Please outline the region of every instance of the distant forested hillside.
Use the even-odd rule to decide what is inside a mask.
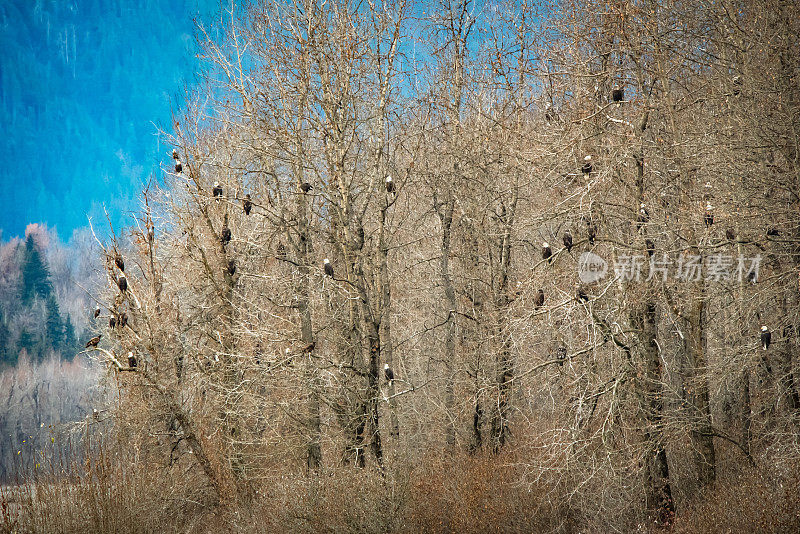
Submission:
[[[91,244],[78,233],[69,246],[62,245],[52,232],[39,225],[29,225],[25,239],[15,239],[0,245],[0,366],[15,365],[24,351],[32,362],[39,362],[52,355],[71,360],[81,347],[80,339],[87,328],[90,317],[88,295],[82,290],[91,278],[91,270],[85,262],[87,258],[82,252]]]
[[[93,285],[94,271],[90,265],[94,256],[93,243],[87,230],[76,231],[69,243],[63,244],[50,228],[32,223],[26,228],[24,240],[16,238],[0,244],[0,481],[9,481],[21,466],[22,450],[29,452],[48,446],[68,451],[65,423],[82,420],[91,409],[89,400],[92,385],[96,383],[96,370],[85,357],[76,356],[83,348],[86,337],[92,326],[94,308],[87,293]]]
[[[0,225],[6,236],[20,235],[28,221],[40,220],[58,228],[62,238],[68,238],[72,229],[86,224],[86,213],[101,214],[101,198],[117,223],[124,217],[143,181],[158,166],[164,147],[160,147],[155,128],[170,125],[172,105],[180,105],[184,83],[192,83],[197,64],[192,19],[216,11],[217,0],[177,0],[173,2],[150,0],[80,0],[67,2],[51,0],[13,0],[0,3],[0,130],[6,134],[0,148],[0,170],[3,176],[26,180],[26,187],[8,187],[4,193],[4,209],[0,214]]]

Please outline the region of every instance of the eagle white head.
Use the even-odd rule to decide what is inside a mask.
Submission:
[[[330,259],[325,258],[323,261],[324,264],[328,264],[330,263],[329,260]]]
[[[592,156],[591,155],[587,155],[586,157],[585,155],[584,161],[589,162],[592,160]]]
[[[389,365],[387,362],[385,365],[384,363],[384,367],[385,371],[387,369],[389,369]]]
[[[290,353],[290,349],[288,346],[285,350],[285,354],[288,356]]]
[[[216,180],[213,184],[214,187],[219,187],[220,183],[217,181]]]
[[[762,333],[763,332],[766,332],[768,329],[769,328],[765,325],[764,324],[761,328]]]
[[[392,180],[391,176],[387,176],[385,179],[386,183],[391,183],[392,181]]]
[[[706,210],[709,211],[713,208],[711,203],[709,202],[707,202],[706,206]]]
[[[642,209],[645,209],[646,206],[645,203],[642,202],[640,205],[641,210]]]
[[[129,351],[128,356],[130,358],[134,357],[133,356],[133,352],[131,351]]]
[[[545,243],[544,241],[542,245],[543,247],[544,248],[549,248],[549,244],[545,241]]]

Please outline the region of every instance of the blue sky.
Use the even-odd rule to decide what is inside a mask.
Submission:
[[[157,125],[169,130],[172,109],[181,107],[185,87],[196,82],[195,73],[200,65],[193,37],[195,16],[206,22],[217,12],[218,0],[0,0],[0,194],[1,198],[0,223],[2,241],[23,234],[26,224],[39,221],[57,229],[61,239],[69,239],[74,228],[87,225],[87,215],[104,224],[103,205],[108,209],[115,224],[130,224],[129,212],[137,206],[137,196],[148,176],[167,160],[170,149],[159,141]]]

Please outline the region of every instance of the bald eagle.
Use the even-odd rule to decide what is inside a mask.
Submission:
[[[136,369],[137,367],[137,361],[132,351],[131,350],[128,354],[128,364],[130,369]]]
[[[116,326],[117,322],[116,317],[112,315],[109,319],[109,327],[110,329],[114,329]]]
[[[388,363],[384,365],[384,374],[386,381],[389,383],[390,387],[393,383],[395,377],[393,372]]]
[[[117,281],[117,284],[120,290],[123,292],[127,291],[128,285],[126,277],[123,272],[119,277]]]
[[[334,271],[333,266],[332,266],[327,258],[325,258],[323,263],[323,267],[325,275],[332,277],[334,276]]]
[[[179,158],[178,152],[177,149],[173,149],[172,153],[172,157],[174,160],[178,160]]]
[[[596,237],[596,233],[597,233],[595,225],[589,221],[587,221],[587,231],[589,243],[592,245],[594,245]]]
[[[570,252],[573,245],[573,238],[570,232],[569,231],[565,231],[563,238],[563,243],[568,252]]]
[[[769,237],[776,237],[780,236],[780,232],[777,228],[772,227],[767,230],[766,235]]]
[[[644,203],[641,202],[639,212],[637,219],[637,230],[641,230],[641,228],[649,222],[650,216],[648,211]]]
[[[115,264],[120,271],[124,271],[125,270],[125,266],[124,261],[122,257],[119,253],[117,253],[114,260]]]
[[[395,192],[395,185],[393,181],[392,180],[391,176],[386,176],[385,181],[385,185],[387,193],[392,194]]]
[[[645,240],[645,245],[648,256],[651,257],[653,256],[655,247],[655,243],[650,239],[649,238]]]
[[[617,88],[612,90],[612,100],[615,102],[621,102],[624,98],[624,90],[621,88]]]
[[[251,211],[252,207],[251,196],[250,194],[246,194],[243,201],[243,210],[245,214],[245,215],[249,215]]]
[[[707,228],[710,228],[713,224],[714,221],[713,208],[710,202],[706,204],[704,218],[704,222]]]
[[[576,284],[576,300],[579,302],[585,302],[589,300],[589,297],[585,290],[582,288],[580,284]]]
[[[92,338],[86,343],[85,348],[96,348],[98,345],[102,336],[102,334],[100,334]]]
[[[735,240],[736,236],[734,230],[730,228],[728,228],[725,233],[726,237],[727,240],[731,241]]]
[[[313,187],[308,182],[304,182],[300,185],[300,189],[301,189],[303,193],[308,193]]]
[[[544,294],[543,289],[540,288],[537,293],[534,300],[534,304],[536,308],[543,306],[545,298]]]
[[[223,246],[227,245],[231,241],[232,235],[230,228],[227,226],[228,218],[227,214],[225,214],[223,225],[220,234],[220,240]]]
[[[582,173],[586,175],[590,175],[593,171],[592,157],[591,155],[587,155],[584,159],[584,163],[581,168]]]
[[[101,311],[101,309],[99,305],[95,308],[94,314],[93,314],[95,319],[100,315]]]
[[[180,160],[176,158],[175,163],[174,170],[175,168],[175,174],[181,175],[180,174],[182,173],[182,164]]]
[[[739,95],[741,91],[742,81],[741,76],[737,75],[732,78],[733,86],[732,92],[734,96],[738,96]]]
[[[119,317],[119,325],[122,329],[123,328],[127,325],[128,321],[128,317],[126,313],[122,312]]]
[[[223,190],[219,182],[215,181],[213,184],[212,191],[212,195],[215,199],[219,200],[222,196],[223,194]]]
[[[766,351],[769,347],[771,343],[771,333],[766,325],[761,326],[761,334],[760,338],[762,349]]]
[[[542,255],[542,259],[548,261],[548,263],[552,263],[552,250],[547,242],[543,242]]]

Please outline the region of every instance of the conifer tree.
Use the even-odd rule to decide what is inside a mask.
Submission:
[[[61,348],[65,338],[62,319],[60,313],[59,307],[54,295],[51,292],[47,297],[45,309],[46,315],[44,336],[47,341],[49,346],[56,350]]]
[[[40,252],[35,244],[32,236],[28,236],[26,241],[25,250],[22,268],[22,297],[23,303],[28,304],[36,297],[46,298],[52,292],[52,288],[49,278],[49,271],[45,262]]]

